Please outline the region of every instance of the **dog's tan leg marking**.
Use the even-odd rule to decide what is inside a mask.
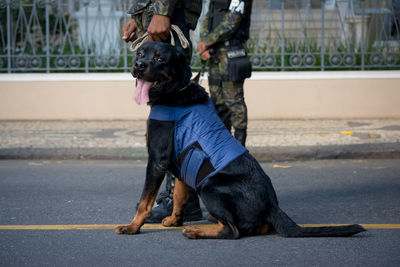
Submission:
[[[163,219],[162,224],[164,226],[180,226],[183,224],[184,216],[184,210],[185,206],[188,201],[189,196],[188,191],[189,193],[189,187],[181,181],[179,179],[175,178],[175,185],[173,195],[173,211],[171,215]]]
[[[270,225],[266,224],[261,226],[256,230],[256,235],[262,235],[267,234],[270,229]]]
[[[138,206],[138,209],[134,218],[130,224],[128,225],[120,226],[115,229],[116,234],[135,234],[139,232],[140,228],[144,223],[146,219],[150,216],[151,212],[156,197],[155,193],[154,196],[148,196],[141,200]]]
[[[219,221],[218,220],[218,225],[217,225],[210,227],[187,226],[183,231],[183,235],[191,239],[235,239],[239,238],[239,232],[237,228],[235,226],[231,225],[226,225]]]

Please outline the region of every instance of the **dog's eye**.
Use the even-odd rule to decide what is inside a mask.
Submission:
[[[158,63],[164,63],[165,61],[165,59],[161,57],[157,57],[153,59],[155,60],[153,61],[156,61]]]
[[[138,58],[143,56],[143,53],[139,51],[138,53],[137,51],[137,56]]]

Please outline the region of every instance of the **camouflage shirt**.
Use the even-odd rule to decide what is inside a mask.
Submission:
[[[202,6],[202,0],[190,0],[192,1],[184,0],[134,0],[132,8],[130,9],[132,16],[133,16],[146,10],[149,5],[152,4],[152,10],[154,14],[163,15],[171,17],[175,8],[183,7],[185,14],[185,20],[188,27],[192,30],[196,29],[197,22],[201,12]]]
[[[237,4],[242,4],[246,5],[251,4],[251,1],[226,0],[230,2],[229,8],[227,9],[225,14],[220,24],[216,27],[213,30],[209,31],[210,14],[211,4],[211,0],[210,3],[209,10],[204,21],[201,26],[200,39],[206,43],[207,47],[209,47],[215,44],[224,42],[230,39],[231,37],[236,31],[238,29],[243,18],[244,11],[242,12],[243,8],[245,10],[244,5],[239,11]]]

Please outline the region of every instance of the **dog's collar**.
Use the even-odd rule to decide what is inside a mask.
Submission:
[[[193,80],[190,80],[187,84],[187,85],[178,90],[181,91],[182,91],[186,89],[195,82],[191,81]]]

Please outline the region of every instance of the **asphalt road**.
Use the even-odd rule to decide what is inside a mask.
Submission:
[[[371,229],[352,238],[284,238],[274,235],[249,237],[238,240],[188,240],[181,235],[181,230],[149,229],[142,230],[141,234],[133,236],[115,235],[112,229],[98,230],[0,230],[0,266],[218,266],[400,266],[400,229],[384,229],[388,224],[400,224],[400,160],[338,160],[279,163],[263,163],[263,167],[270,176],[276,189],[281,206],[298,224],[336,224],[345,223],[382,224],[380,229]],[[142,188],[145,166],[144,162],[122,161],[0,161],[0,226],[40,225],[65,225],[122,224],[129,223],[133,216]]]

